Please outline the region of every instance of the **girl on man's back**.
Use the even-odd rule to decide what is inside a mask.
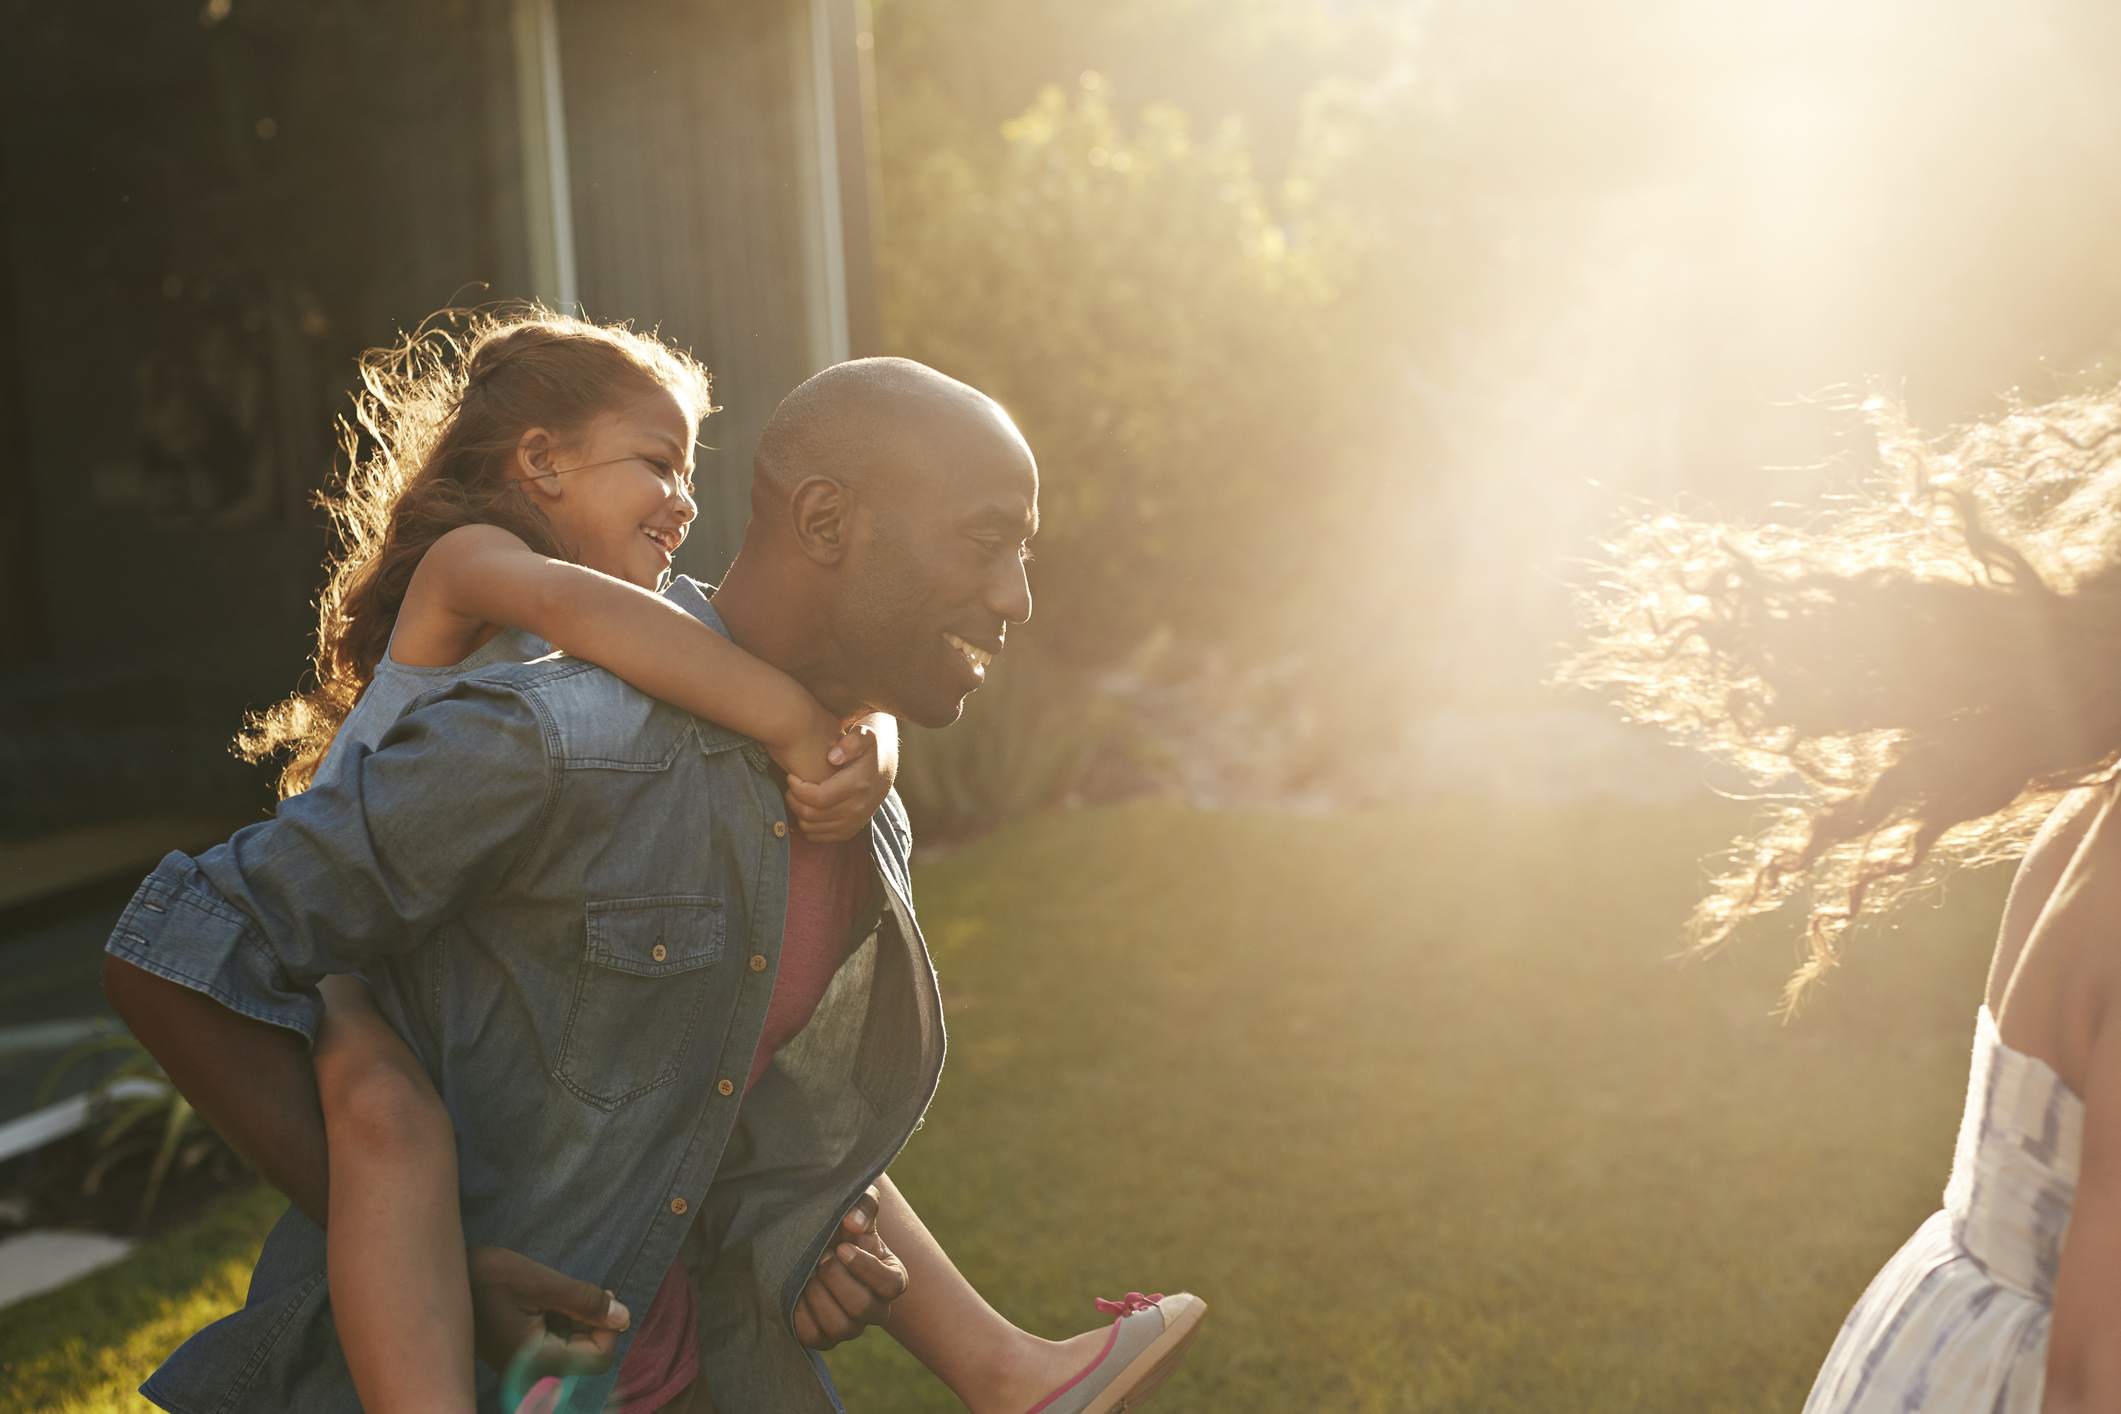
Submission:
[[[365,360],[357,420],[372,446],[348,436],[348,482],[326,502],[344,537],[319,606],[315,685],[252,721],[240,745],[253,760],[286,753],[282,793],[301,791],[334,753],[375,746],[413,700],[467,672],[555,647],[603,666],[641,690],[758,740],[789,774],[790,877],[859,916],[872,889],[867,822],[892,785],[897,735],[888,717],[841,723],[798,684],[656,594],[694,517],[692,446],[709,407],[707,373],[687,357],[631,330],[533,312],[475,316],[461,337],[440,320]],[[329,1269],[334,1319],[364,1404],[379,1409],[472,1408],[475,1306],[464,1260],[451,1127],[424,1071],[354,978],[331,978],[316,1059],[331,1154]],[[974,1408],[1097,1410],[1146,1391],[1190,1335],[1204,1307],[1190,1295],[1112,1305],[1115,1322],[1062,1343],[1045,1342],[1006,1323],[964,1281],[885,1178],[873,1227],[850,1214],[848,1241],[826,1257],[793,1316],[797,1336],[814,1345],[847,1334],[846,1310],[912,1289],[893,1314],[893,1331]],[[697,1377],[693,1295],[681,1263],[672,1267],[627,1350],[614,1399],[627,1411],[708,1407]],[[750,1079],[803,1027],[842,959],[821,929],[818,956],[783,955]],[[571,1344],[594,1356],[631,1317],[617,1308]]]

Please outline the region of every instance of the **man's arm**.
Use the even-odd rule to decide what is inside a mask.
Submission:
[[[355,752],[308,792],[284,802],[275,818],[247,828],[196,860],[173,854],[140,886],[106,945],[105,986],[113,1006],[198,1111],[277,1187],[318,1223],[325,1221],[328,1187],[323,1124],[308,1047],[320,1013],[315,980],[408,950],[469,901],[491,890],[536,839],[557,781],[541,722],[527,701],[499,689],[464,687],[408,713],[374,753]]]
[[[505,691],[462,684],[450,695],[408,713],[373,753],[358,753],[266,821],[195,860],[172,854],[139,889],[108,943],[103,983],[113,1006],[202,1116],[319,1227],[328,1217],[329,1175],[325,1128],[309,1043],[320,1013],[315,980],[412,947],[466,903],[492,890],[534,845],[549,813],[557,781],[543,725],[530,705]],[[499,1370],[530,1340],[539,1344],[529,1369],[556,1373],[602,1370],[629,1316],[605,1291],[500,1248],[475,1248],[469,1253],[478,1355]],[[556,1312],[571,1324],[556,1334],[547,1318]]]

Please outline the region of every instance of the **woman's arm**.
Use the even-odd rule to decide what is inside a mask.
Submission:
[[[2043,1403],[2043,1414],[2072,1414],[2121,1408],[2121,1283],[2114,1279],[2121,1266],[2121,1025],[2109,1019],[2090,1057],[2082,1162],[2072,1214],[2065,1235],[2055,1287]]]
[[[375,1006],[367,986],[355,977],[329,977],[319,984],[325,1011],[313,1055],[328,1144],[330,1172],[327,1266],[332,1314],[362,1406],[376,1410],[473,1410],[475,1406],[472,1306],[460,1213],[453,1125],[420,1063]]]
[[[2064,1028],[2083,1038],[2079,1088],[2085,1109],[2080,1170],[2055,1282],[2042,1409],[2047,1414],[2121,1409],[2121,1283],[2114,1279],[2121,1266],[2121,1020],[2112,1003],[2121,995],[2121,960],[2114,957],[2113,920],[2121,914],[2121,825],[2109,800],[2080,841],[2047,901],[2028,947],[2077,964],[2093,974],[2094,984],[2075,988],[2076,1026]]]
[[[505,529],[470,524],[450,531],[429,548],[407,593],[406,612],[446,613],[468,623],[489,623],[528,631],[575,657],[603,666],[641,691],[753,737],[799,780],[822,781],[833,771],[826,755],[841,733],[841,724],[790,676],[752,656],[660,595],[577,564],[537,554]]]

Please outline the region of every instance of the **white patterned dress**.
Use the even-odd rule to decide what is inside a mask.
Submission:
[[[2041,1403],[2052,1291],[2079,1171],[2084,1106],[2047,1064],[2004,1045],[1985,1005],[1977,1017],[1968,1095],[1943,1209],[1927,1220],[1879,1272],[1847,1318],[1805,1405],[1806,1414],[1898,1414],[1907,1411],[2037,1414]]]

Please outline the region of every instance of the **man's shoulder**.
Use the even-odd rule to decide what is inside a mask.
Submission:
[[[425,700],[470,695],[517,699],[536,715],[546,735],[548,748],[568,766],[650,769],[668,765],[688,742],[707,736],[716,737],[709,745],[733,745],[745,740],[643,692],[593,662],[555,652],[525,660],[508,659],[463,674]],[[720,631],[720,623],[709,602],[710,587],[680,575],[665,592],[665,597]]]
[[[525,662],[503,662],[462,674],[409,706],[408,715],[443,703],[476,701],[535,720],[549,753],[564,765],[642,769],[666,766],[693,732],[691,716],[644,693],[598,665],[559,653]]]
[[[666,765],[693,735],[693,719],[685,712],[643,692],[596,664],[562,654],[529,662],[499,665],[466,678],[463,687],[517,696],[534,708],[547,730],[556,753],[567,765],[648,768]]]

